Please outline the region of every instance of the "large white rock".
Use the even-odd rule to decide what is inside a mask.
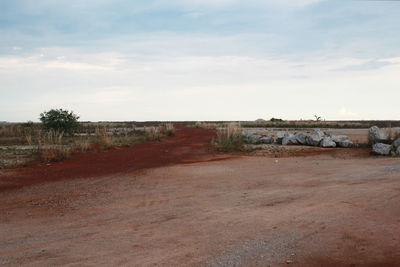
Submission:
[[[276,135],[276,141],[278,144],[282,144],[282,141],[285,136],[285,134],[288,132],[284,131],[278,131]]]
[[[379,143],[372,145],[372,152],[379,155],[389,155],[391,151],[392,146],[387,144]]]
[[[336,143],[338,147],[348,148],[353,146],[354,145],[352,141],[348,140],[342,140],[344,141],[340,141]]]
[[[308,136],[307,140],[307,144],[313,146],[319,146],[319,145],[323,138],[325,134],[320,130],[318,129],[314,131],[314,133],[309,136]]]
[[[378,128],[377,126],[374,126],[369,129],[368,136],[369,143],[372,145],[378,143],[386,143],[388,142],[390,138],[389,135],[386,130]]]
[[[252,144],[256,144],[260,142],[260,140],[262,137],[263,136],[253,133],[249,134],[245,134],[245,142]]]
[[[296,139],[298,144],[305,145],[307,144],[307,135],[303,133],[297,133],[295,136]]]
[[[326,148],[336,147],[336,143],[331,139],[333,138],[327,137],[323,137],[320,143],[320,146]]]
[[[336,143],[345,141],[349,139],[347,136],[343,135],[332,135],[330,136],[332,140]]]
[[[394,141],[393,144],[393,145],[396,149],[400,147],[400,137]]]
[[[348,136],[342,135],[331,135],[332,141],[334,141],[338,147],[342,147],[346,148],[351,147],[353,146],[353,142],[350,140],[349,140]]]
[[[297,141],[295,137],[292,133],[286,132],[283,139],[282,140],[282,145],[296,145],[297,143]]]
[[[259,143],[264,144],[270,144],[274,143],[274,138],[271,136],[267,136],[269,137],[262,137],[259,141]]]

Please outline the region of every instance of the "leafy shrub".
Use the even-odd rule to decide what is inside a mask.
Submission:
[[[274,117],[269,120],[272,122],[283,122],[283,119],[278,118],[274,118]]]
[[[60,109],[51,109],[40,114],[40,119],[45,129],[70,134],[72,134],[75,129],[80,125],[78,121],[79,117],[71,111]]]

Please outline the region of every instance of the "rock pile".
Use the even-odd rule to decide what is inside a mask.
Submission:
[[[393,142],[392,143],[389,135],[384,129],[380,129],[376,126],[374,126],[369,129],[368,138],[369,142],[372,146],[372,153],[379,155],[385,155],[383,156],[394,155],[400,155],[400,137],[399,137]]]
[[[245,142],[252,144],[271,144],[275,142],[282,145],[299,145],[318,146],[327,148],[340,147],[345,147],[345,148],[353,146],[353,142],[349,140],[348,136],[340,135],[324,135],[326,134],[317,128],[311,135],[307,135],[303,133],[298,133],[294,134],[287,131],[281,131],[277,132],[276,137],[276,141],[272,136],[264,137],[258,134],[252,133],[244,133]],[[400,140],[399,143],[400,146]]]
[[[383,129],[378,128],[377,126],[374,126],[370,128],[368,134],[368,140],[370,145],[373,145],[379,143],[388,143],[390,140],[389,134]]]

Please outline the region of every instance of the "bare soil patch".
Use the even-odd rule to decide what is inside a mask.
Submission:
[[[235,156],[213,154],[209,147],[214,131],[190,128],[179,128],[177,135],[164,142],[147,144],[76,157],[65,162],[19,170],[15,173],[1,174],[0,215],[0,265],[13,266],[27,265],[34,266],[66,265],[93,266],[133,265],[140,266],[388,266],[397,266],[400,261],[400,162],[398,158],[356,157],[339,157],[324,153],[305,153],[310,156],[285,157]]]

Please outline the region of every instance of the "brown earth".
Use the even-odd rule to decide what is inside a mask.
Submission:
[[[180,127],[176,136],[160,143],[150,143],[93,154],[75,156],[67,161],[47,166],[38,166],[0,175],[0,265],[11,266],[29,265],[36,266],[66,265],[75,266],[151,265],[172,266],[400,266],[400,160],[396,158],[383,158],[371,157],[362,150],[331,150],[333,154],[320,150],[309,150],[295,157],[235,156],[213,154],[210,149],[210,140],[215,133],[206,130]]]
[[[210,140],[215,134],[213,131],[194,128],[185,128],[181,125],[177,125],[178,135],[171,137],[163,142],[144,143],[130,147],[119,147],[98,153],[93,153],[74,155],[71,159],[55,164],[35,164],[27,168],[21,168],[13,175],[9,175],[0,179],[0,192],[12,188],[19,188],[24,186],[47,182],[53,182],[59,180],[74,179],[86,177],[95,177],[120,173],[123,173],[173,164],[188,162],[210,157]]]

